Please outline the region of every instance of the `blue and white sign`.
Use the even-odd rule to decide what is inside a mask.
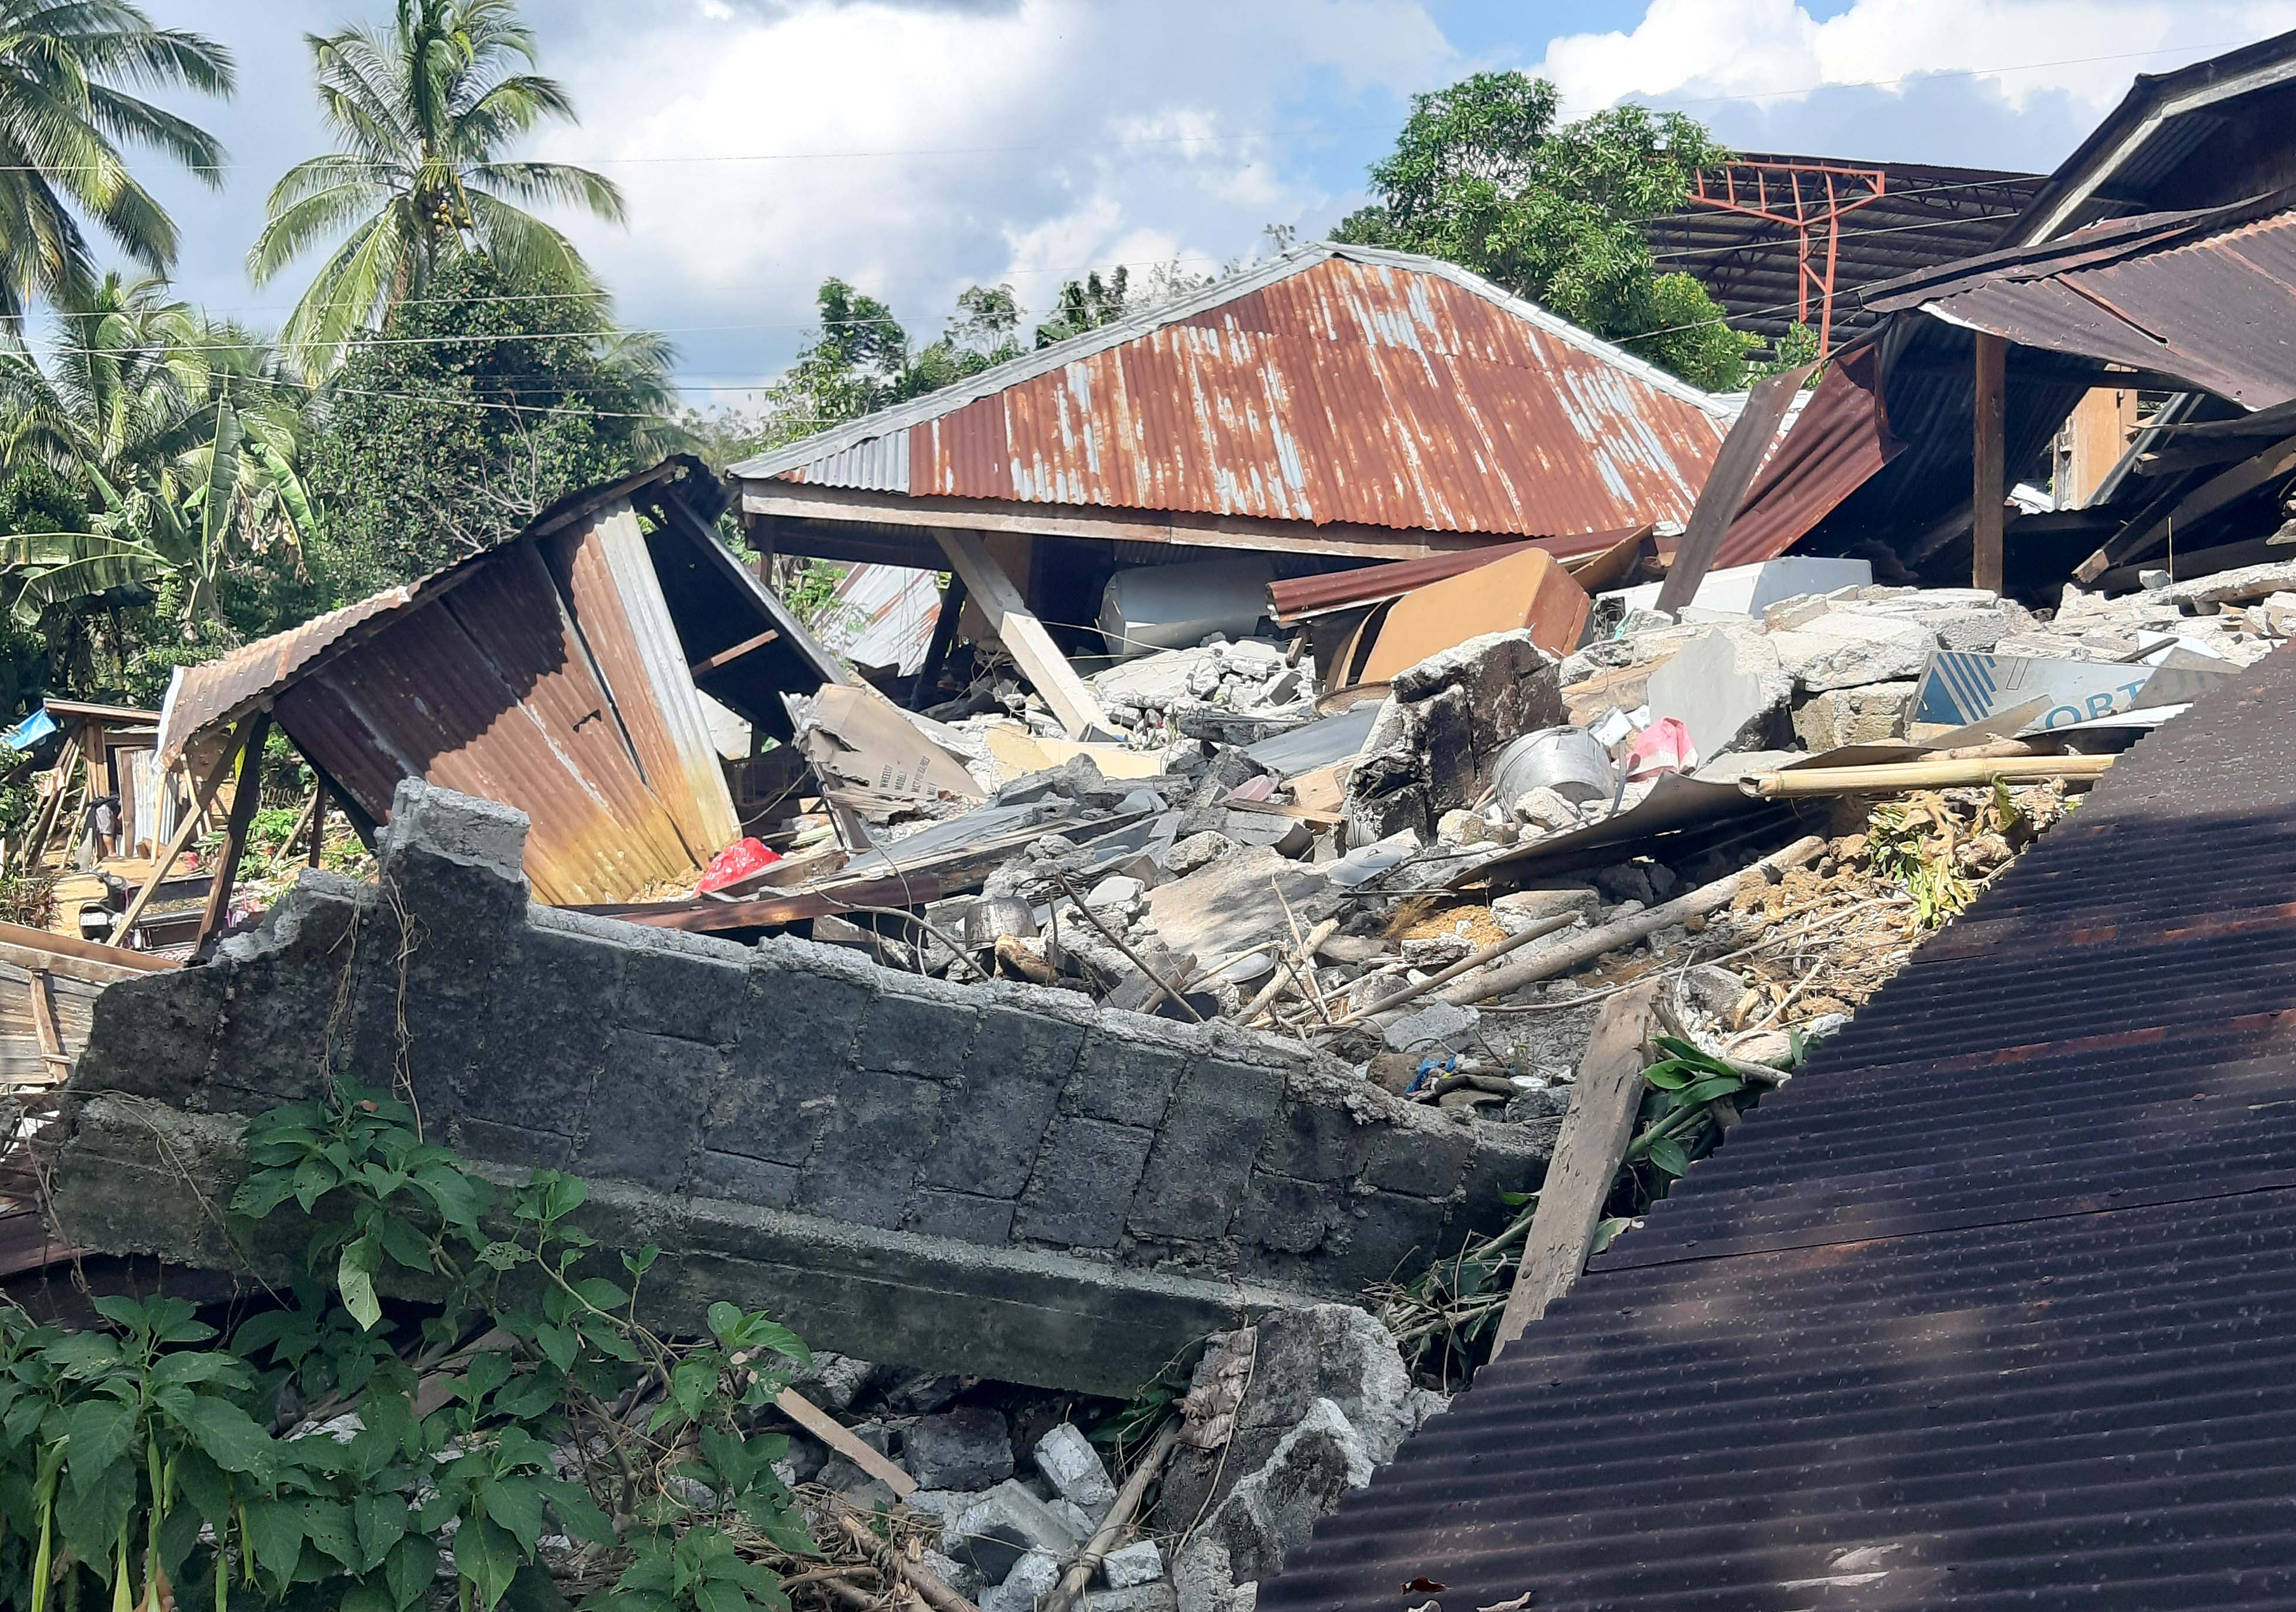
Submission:
[[[2206,667],[2192,664],[2197,656],[2179,656],[2177,664],[2157,667],[2137,663],[1940,650],[1934,653],[1915,693],[1914,721],[1964,727],[2045,699],[2042,710],[2020,730],[2030,732],[2062,728],[2137,709],[2185,703],[2217,686],[2235,669],[2229,663]]]

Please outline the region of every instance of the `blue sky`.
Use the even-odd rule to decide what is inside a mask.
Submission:
[[[2296,23],[2293,0],[528,0],[549,71],[570,84],[584,122],[538,140],[539,153],[596,165],[625,186],[634,215],[627,231],[562,219],[615,290],[624,319],[672,334],[694,403],[736,403],[787,362],[808,325],[813,286],[836,272],[889,299],[914,336],[932,335],[965,284],[1009,282],[1028,308],[1046,308],[1066,276],[1122,261],[1139,277],[1163,263],[1201,273],[1256,248],[1263,225],[1287,223],[1311,238],[1361,201],[1364,168],[1390,144],[1411,95],[1482,68],[1546,72],[1582,112],[1628,97],[1692,111],[1738,148],[2046,170],[2062,158],[2141,71],[2160,71]],[[238,54],[242,90],[231,104],[176,101],[226,140],[234,162],[219,192],[145,163],[187,238],[177,276],[187,296],[259,324],[276,324],[302,284],[295,274],[258,291],[241,267],[270,185],[291,162],[325,147],[309,87],[304,34],[386,11],[381,0],[144,0],[157,20],[218,37]]]

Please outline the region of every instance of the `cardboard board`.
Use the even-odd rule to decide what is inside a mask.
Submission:
[[[1357,683],[1381,683],[1432,656],[1480,635],[1529,629],[1540,647],[1560,657],[1577,649],[1593,604],[1587,594],[1545,549],[1532,549],[1422,588],[1394,602]]]
[[[979,801],[984,795],[958,759],[937,744],[886,697],[867,687],[825,686],[812,699],[813,721],[801,736],[800,745],[826,791],[849,788],[878,800],[928,802],[946,796]]]

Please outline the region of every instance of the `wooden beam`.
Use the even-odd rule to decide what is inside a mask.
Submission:
[[[1103,510],[1082,506],[863,491],[775,481],[746,481],[740,488],[745,514],[887,529],[958,530],[1265,552],[1312,553],[1374,559],[1402,559],[1488,546],[1493,535],[1391,529],[1351,522],[1327,523],[1145,510]],[[802,554],[803,527],[782,524],[775,530],[785,551]]]
[[[2005,340],[1980,330],[1975,333],[1973,393],[1972,587],[2000,591],[2004,577],[2003,540],[2006,495],[2005,392]]]
[[[1752,388],[1742,414],[1725,439],[1696,501],[1653,608],[1670,616],[1688,604],[1709,571],[1742,506],[1756,474],[1764,464],[1790,403],[1817,365],[1812,363],[1765,377]]]
[[[955,573],[964,580],[972,599],[1072,739],[1111,732],[1095,697],[1054,645],[1044,627],[974,532],[937,529],[935,536]]]
[[[329,788],[324,777],[319,777],[315,783],[313,798],[310,809],[309,835],[307,852],[307,867],[318,868],[322,861],[329,800]]]
[[[1606,1002],[1578,1067],[1566,1114],[1532,1219],[1521,1263],[1494,1338],[1494,1360],[1574,1284],[1585,1267],[1608,1197],[1632,1136],[1644,1083],[1644,1043],[1656,1031],[1657,983],[1625,990]]]
[[[242,746],[228,741],[205,779],[198,785],[193,800],[180,819],[177,831],[161,856],[154,863],[149,877],[135,896],[107,944],[125,949],[133,927],[196,831],[202,817],[224,777],[238,756]],[[268,712],[262,715],[267,727]]]
[[[735,662],[755,651],[778,640],[780,637],[779,630],[769,629],[691,665],[691,675],[697,679]]]
[[[247,738],[240,749],[238,772],[220,859],[215,870],[193,954],[195,959],[203,959],[212,952],[228,913],[233,886],[259,796],[262,752],[272,721],[269,710],[259,711],[250,719]]]
[[[44,969],[33,969],[29,975],[30,1006],[44,1061],[59,1079],[69,1077],[70,1059],[62,1040],[50,990],[49,974]]]

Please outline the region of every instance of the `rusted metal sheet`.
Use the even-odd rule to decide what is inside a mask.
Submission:
[[[1272,615],[1285,627],[1315,616],[1398,597],[1421,588],[1538,547],[1565,563],[1588,561],[1630,539],[1651,535],[1648,523],[1619,530],[1590,533],[1578,537],[1496,544],[1404,561],[1275,581],[1268,588]]]
[[[713,855],[742,835],[704,711],[634,510],[626,503],[609,506],[570,530],[574,540],[553,539],[579,643],[586,646],[614,702],[612,711],[652,790],[676,824],[691,859],[704,868]]]
[[[1881,391],[1879,343],[1872,341],[1839,354],[1762,470],[1727,531],[1711,563],[1723,568],[1759,563],[1784,554],[1896,456],[1902,445],[1891,435]]]
[[[2136,746],[2082,805],[1904,969],[1579,1282],[1259,1589],[1266,1612],[1398,1612],[1398,1586],[1433,1579],[1446,1608],[1524,1604],[1538,1612],[1651,1609],[2266,1607],[2296,1604],[2296,1384],[2284,1366],[2296,1318],[2296,1031],[2289,1008],[2296,943],[2287,895],[2296,874],[2296,745],[2284,716],[2296,698],[2296,654],[2283,649]]]
[[[1992,254],[1876,287],[1866,299],[1868,307],[1885,313],[1916,308],[1949,323],[1997,334],[2021,346],[2051,350],[2175,377],[2253,409],[2296,399],[2296,196],[2285,192],[2230,207],[2151,215],[2103,225],[2038,246]]]
[[[1717,400],[1451,265],[1407,255],[1321,245],[833,432],[739,465],[735,476],[1012,503],[1147,510],[1501,536],[1572,536],[1686,517],[1717,451],[1727,413]]]

